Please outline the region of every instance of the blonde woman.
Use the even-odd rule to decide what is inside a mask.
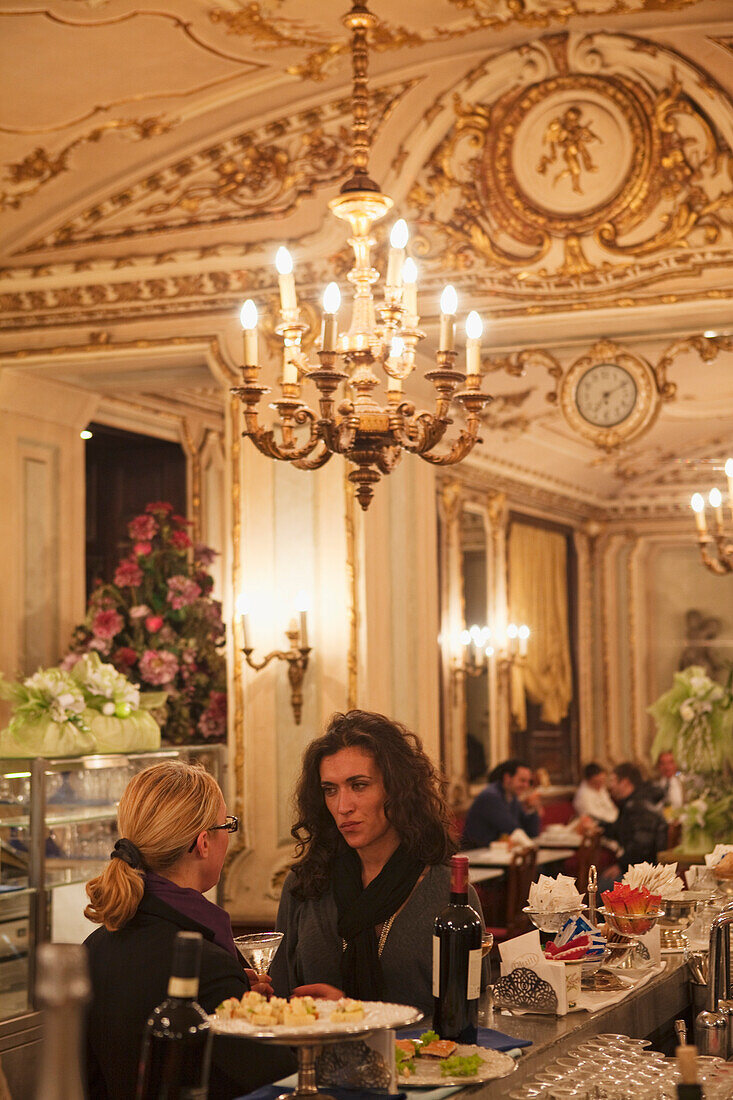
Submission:
[[[203,939],[199,1002],[209,1013],[226,997],[243,995],[257,975],[244,969],[234,943],[229,914],[203,896],[219,881],[228,846],[228,834],[238,829],[238,819],[228,816],[220,786],[201,766],[170,760],[143,770],[129,782],[118,807],[119,836],[104,872],[86,885],[89,902],[84,915],[101,926],[86,939],[93,989],[88,1031],[89,1100],[126,1100],[135,1095],[138,1061],[146,1021],[152,1009],[166,997],[175,937],[180,930],[201,932]],[[227,1100],[291,1072],[295,1062],[287,1052],[244,1040],[216,1038],[214,1045],[209,1100]],[[270,985],[251,986],[266,992]]]

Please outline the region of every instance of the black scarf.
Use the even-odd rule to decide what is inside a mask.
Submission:
[[[384,1000],[384,980],[379,957],[375,926],[389,919],[404,903],[414,888],[423,870],[423,862],[411,856],[401,844],[387,862],[377,877],[364,889],[362,882],[362,865],[357,852],[342,842],[334,860],[332,876],[333,891],[338,915],[338,932],[347,945],[342,958],[342,985],[346,996],[366,1000]]]

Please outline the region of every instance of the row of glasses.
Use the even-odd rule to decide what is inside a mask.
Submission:
[[[617,1034],[600,1034],[586,1041],[537,1072],[532,1079],[509,1094],[515,1100],[631,1100],[641,1094],[648,1100],[676,1100],[676,1087],[680,1080],[675,1059],[649,1049],[650,1041]],[[706,1100],[730,1100],[733,1078],[725,1062],[718,1058],[702,1057],[698,1059],[699,1078],[705,1089]]]

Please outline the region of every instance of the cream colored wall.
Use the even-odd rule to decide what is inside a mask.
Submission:
[[[0,467],[0,506],[3,534],[0,544],[0,622],[0,669],[7,676],[35,671],[39,665],[55,663],[66,649],[71,630],[84,614],[85,493],[84,486],[84,445],[79,434],[94,414],[98,399],[87,392],[54,382],[28,378],[22,371],[6,370],[0,374],[0,437],[3,446]]]

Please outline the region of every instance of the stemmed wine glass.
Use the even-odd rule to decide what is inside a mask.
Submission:
[[[247,964],[261,976],[267,973],[283,937],[283,932],[272,931],[247,934],[233,938],[237,948]]]

